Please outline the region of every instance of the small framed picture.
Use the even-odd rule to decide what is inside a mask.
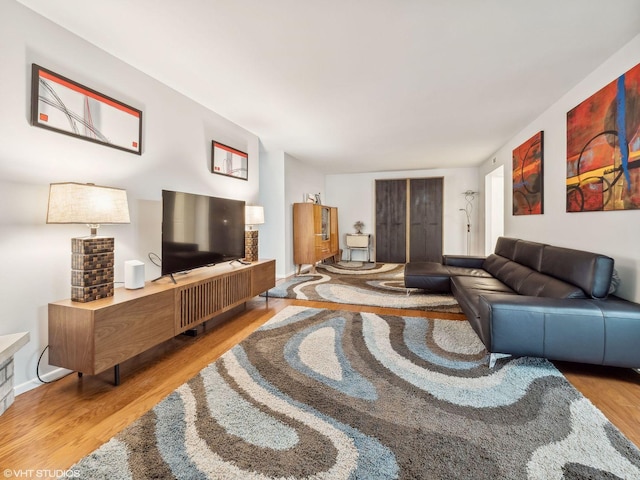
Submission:
[[[212,172],[214,173],[246,180],[248,180],[248,157],[247,153],[240,151],[236,149],[212,140],[212,160],[211,164]]]

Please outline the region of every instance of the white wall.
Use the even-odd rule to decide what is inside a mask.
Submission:
[[[284,153],[285,171],[285,194],[284,203],[286,212],[285,233],[283,240],[285,244],[285,261],[284,266],[287,277],[295,273],[295,266],[293,262],[293,225],[292,219],[293,213],[293,204],[302,202],[304,193],[320,193],[322,203],[328,205],[326,198],[324,189],[325,185],[325,175],[320,171],[302,162],[289,154]]]
[[[485,176],[485,200],[484,204],[485,208],[485,231],[484,254],[489,255],[494,251],[496,242],[499,237],[504,235],[504,165],[500,165]]]
[[[261,149],[260,160],[260,204],[264,205],[265,217],[265,224],[259,226],[259,258],[272,258],[276,260],[276,278],[283,278],[287,276],[287,242],[283,238],[283,234],[286,230],[288,220],[290,223],[290,215],[285,198],[285,155],[283,151],[269,152]]]
[[[360,219],[365,225],[363,233],[374,233],[375,219],[375,180],[382,179],[444,177],[443,224],[443,254],[466,254],[466,215],[461,210],[466,204],[463,192],[467,190],[480,191],[477,168],[454,168],[452,169],[443,169],[379,172],[356,174],[326,175],[326,204],[338,207],[340,242],[341,248],[345,249],[345,233],[355,233],[353,224]],[[480,202],[484,202],[482,193],[473,201],[471,255],[481,255],[483,242],[479,235],[478,214]],[[356,254],[364,255],[364,252],[355,252],[353,259],[357,259]]]
[[[70,297],[70,238],[88,234],[87,228],[80,225],[45,225],[49,183],[66,181],[89,182],[127,189],[131,213],[131,225],[103,226],[99,232],[116,238],[115,281],[122,281],[124,260],[139,259],[145,262],[147,279],[154,278],[160,271],[146,259],[150,251],[160,253],[160,201],[163,188],[257,202],[259,187],[259,142],[256,136],[210,111],[11,0],[0,0],[0,106],[0,206],[0,335],[24,331],[30,331],[32,341],[15,355],[15,381],[18,393],[32,387],[38,356],[47,344],[47,303]],[[31,126],[29,120],[31,63],[36,63],[143,111],[143,152],[140,156]],[[249,181],[210,174],[211,143],[214,139],[249,153]],[[40,371],[44,374],[51,371],[45,355]]]
[[[480,169],[481,178],[496,166],[491,164],[491,158],[496,157],[496,163],[505,165],[505,235],[520,238],[601,253],[613,257],[622,282],[617,294],[629,300],[640,301],[640,284],[638,277],[640,262],[640,250],[637,245],[640,234],[640,211],[589,212],[566,213],[566,116],[567,112],[628,70],[640,62],[640,34],[599,67],[487,160]],[[531,216],[512,216],[512,183],[510,179],[512,151],[540,130],[544,130],[544,214]]]

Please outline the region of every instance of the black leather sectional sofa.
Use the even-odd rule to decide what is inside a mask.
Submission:
[[[500,237],[497,242],[495,252],[487,257],[444,256],[442,264],[430,262],[410,262],[405,267],[404,279],[406,288],[418,288],[433,293],[453,293],[471,325],[491,355],[490,366],[494,364],[498,354],[544,357],[549,359],[636,368],[640,367],[640,305],[614,296],[610,291],[614,269],[614,259],[603,255],[512,238]]]

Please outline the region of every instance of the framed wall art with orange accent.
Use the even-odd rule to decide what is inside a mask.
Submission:
[[[31,121],[32,125],[140,155],[142,151],[142,111],[89,88],[40,66],[32,64]]]
[[[640,209],[640,63],[592,95],[567,113],[567,162],[566,185],[566,212],[572,212]]]
[[[513,201],[513,215],[525,215],[544,214],[544,208],[543,146],[543,131],[540,131],[528,140],[512,151]]]
[[[248,180],[248,155],[244,152],[212,140],[212,159],[211,164],[212,172],[245,180]]]

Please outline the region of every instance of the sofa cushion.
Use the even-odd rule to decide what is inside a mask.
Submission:
[[[461,277],[451,277],[451,291],[458,302],[462,310],[476,333],[478,334],[485,345],[490,345],[490,327],[488,323],[481,320],[479,311],[480,305],[480,297],[483,296],[499,294],[508,294],[517,295],[514,291],[495,278]]]
[[[545,246],[545,244],[523,240],[519,240],[515,246],[514,256],[513,260],[518,263],[539,271],[541,266],[543,250]]]
[[[517,292],[522,295],[542,297],[561,298],[587,298],[583,290],[576,286],[562,281],[550,276],[539,273],[534,271],[524,279],[518,287]]]
[[[509,287],[515,291],[519,291],[521,285],[526,279],[530,275],[537,272],[526,266],[515,262],[516,261],[508,261],[505,265],[500,268],[496,277],[498,279]]]
[[[454,276],[451,280],[453,285],[460,289],[468,291],[472,291],[478,294],[483,293],[515,293],[515,291],[497,279],[492,277]]]
[[[516,292],[495,278],[489,277],[488,278],[455,276],[451,278],[451,290],[456,299],[465,313],[468,315],[478,316],[478,308],[479,296],[495,293],[505,293],[516,294]]]
[[[491,254],[485,260],[482,265],[482,268],[490,274],[495,277],[497,277],[500,270],[503,267],[510,261],[508,258],[500,256],[501,255]]]
[[[594,253],[547,245],[544,249],[540,272],[578,286],[589,296],[596,298],[606,298],[610,286],[614,263],[612,258]]]
[[[405,265],[404,274],[404,283],[406,288],[415,288],[422,289],[430,293],[446,293],[450,292],[450,273],[448,267],[435,262],[410,262]]]
[[[473,268],[465,267],[451,266],[447,265],[446,267],[448,270],[451,276],[467,276],[487,278],[491,278],[493,276],[482,268]]]
[[[486,256],[455,255],[442,255],[442,263],[445,265],[458,267],[471,268],[481,268]]]
[[[416,288],[424,290],[430,293],[450,293],[450,276],[457,276],[492,277],[489,273],[480,268],[473,268],[444,265],[436,262],[410,262],[405,265],[404,274],[404,283],[406,288]]]

